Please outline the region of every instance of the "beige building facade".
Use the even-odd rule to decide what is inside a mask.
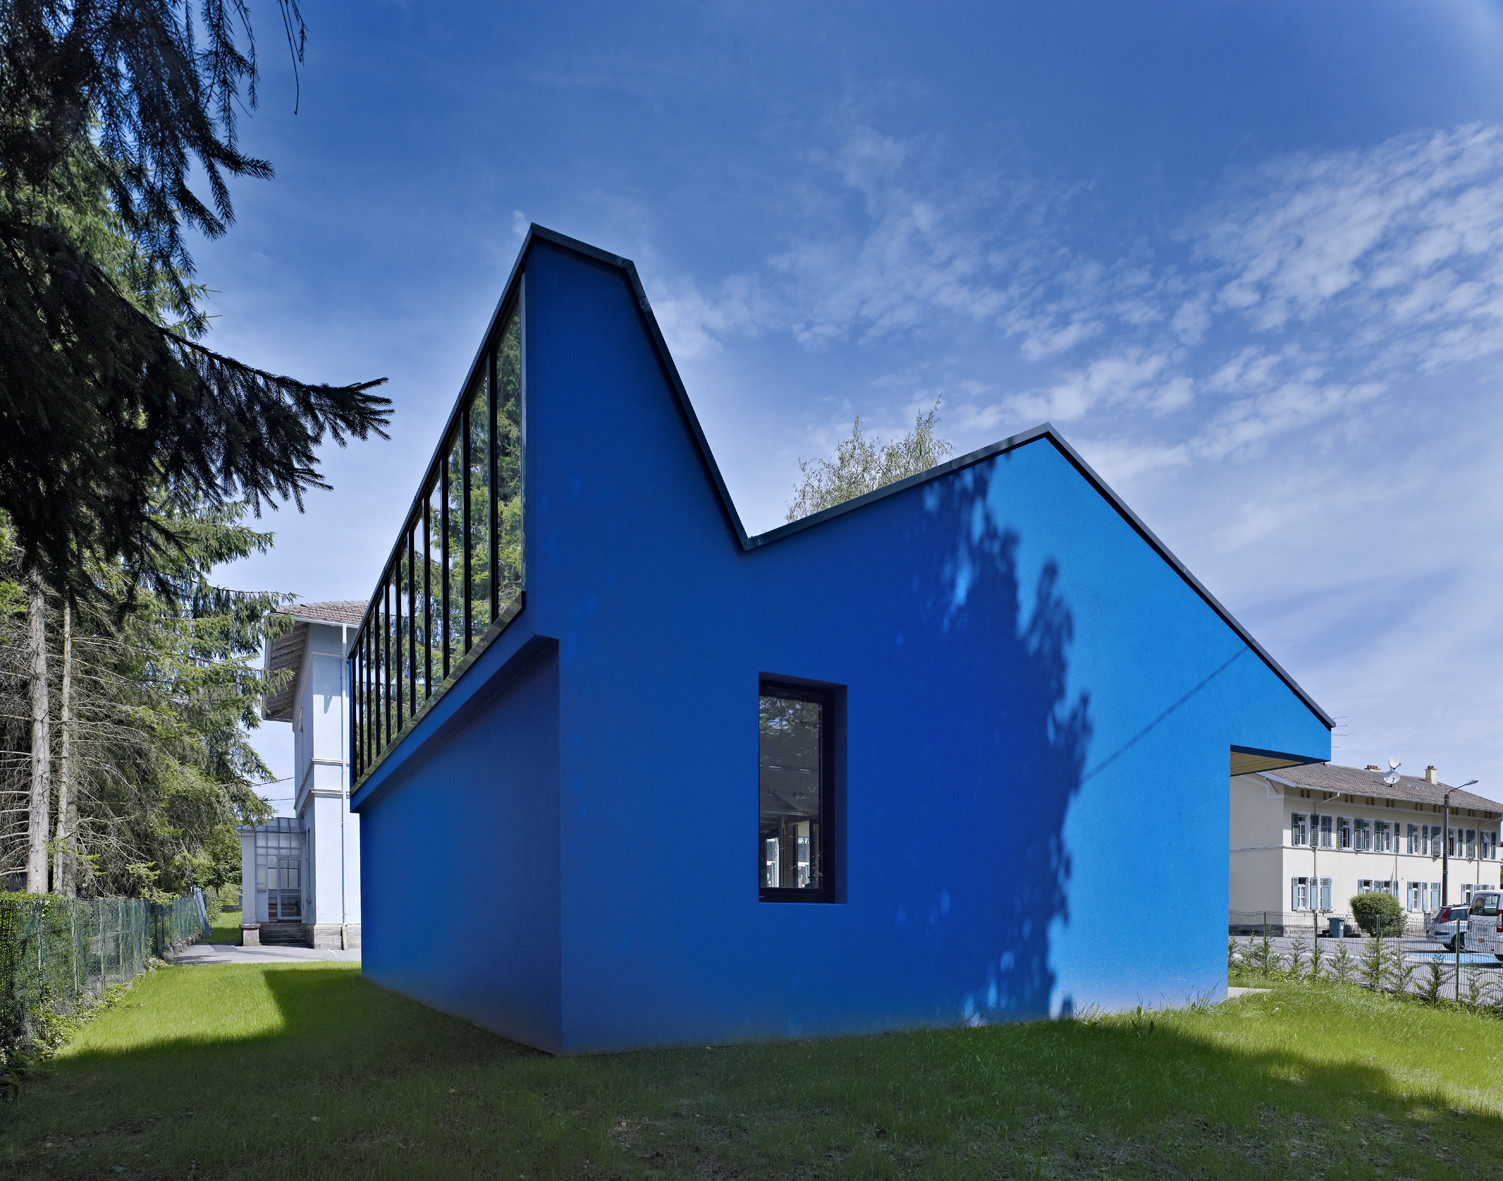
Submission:
[[[1416,927],[1443,905],[1468,901],[1474,889],[1500,886],[1499,827],[1503,804],[1439,783],[1430,767],[1425,777],[1405,776],[1388,785],[1381,769],[1312,764],[1231,777],[1229,922],[1233,932],[1261,927],[1326,929],[1325,915],[1349,916],[1351,896],[1380,889],[1398,898]],[[1449,824],[1443,803],[1449,791]]]

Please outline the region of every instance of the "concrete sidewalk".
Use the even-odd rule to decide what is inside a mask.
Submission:
[[[195,943],[166,958],[173,964],[263,964],[311,961],[330,962],[361,962],[361,950],[335,950],[276,945],[248,947],[218,943]]]

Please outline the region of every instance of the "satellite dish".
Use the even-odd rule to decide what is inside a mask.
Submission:
[[[1390,770],[1396,770],[1402,763],[1398,760],[1390,758],[1389,763]]]
[[[1390,769],[1383,777],[1383,781],[1390,786],[1396,785],[1401,777],[1398,770],[1401,764],[1399,760],[1390,758],[1389,763]]]

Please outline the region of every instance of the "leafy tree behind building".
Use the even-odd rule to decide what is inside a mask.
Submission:
[[[792,522],[934,467],[953,454],[953,445],[935,435],[939,402],[926,413],[917,414],[913,431],[885,443],[880,437],[864,435],[860,417],[855,419],[851,436],[838,444],[834,459],[800,460],[800,478],[787,509],[786,520]]]

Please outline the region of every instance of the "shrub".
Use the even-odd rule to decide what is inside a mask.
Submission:
[[[1354,919],[1362,931],[1371,936],[1395,936],[1402,935],[1405,923],[1405,914],[1398,900],[1386,892],[1371,892],[1353,896],[1349,901]]]
[[[1378,935],[1369,941],[1360,961],[1361,977],[1364,984],[1373,991],[1380,991],[1384,989],[1390,969],[1390,954],[1382,936]]]
[[[1345,984],[1350,982],[1356,970],[1356,964],[1352,959],[1343,941],[1330,961],[1332,974],[1338,982]]]

